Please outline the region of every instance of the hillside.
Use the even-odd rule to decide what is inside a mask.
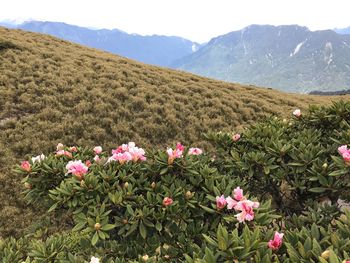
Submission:
[[[15,218],[25,214],[28,221],[38,214],[22,203],[18,196],[20,179],[12,174],[10,168],[14,163],[29,157],[34,153],[50,152],[59,141],[67,145],[103,145],[106,150],[128,141],[134,141],[142,147],[164,147],[178,141],[202,147],[206,147],[202,134],[211,131],[235,131],[269,114],[286,115],[297,107],[303,110],[310,104],[328,104],[332,100],[328,97],[288,94],[273,90],[222,82],[200,77],[187,73],[150,66],[107,53],[84,47],[46,35],[2,28],[0,28],[0,183],[2,187],[0,211],[1,230],[7,233],[19,233],[27,226],[25,221],[17,222]],[[335,101],[341,97],[332,97]]]
[[[292,92],[306,93],[314,90],[325,91],[333,91],[346,89],[350,88],[350,35],[340,35],[331,30],[317,31],[313,32],[304,27],[294,25],[286,26],[272,26],[252,25],[241,30],[232,32],[212,39],[208,44],[189,56],[179,60],[172,66],[197,74],[223,80],[272,87],[282,90]]]
[[[58,22],[31,21],[16,25],[16,28],[28,31],[41,33],[50,35],[90,47],[99,49],[140,61],[145,63],[163,66],[168,66],[174,61],[190,54],[198,48],[199,44],[183,38],[174,36],[164,36],[158,35],[144,36],[136,34],[129,34],[123,31],[116,29],[111,30],[105,29],[91,29]]]

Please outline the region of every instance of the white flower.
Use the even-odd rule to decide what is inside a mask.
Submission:
[[[90,262],[91,263],[98,263],[101,261],[99,259],[93,256],[92,255]]]
[[[40,154],[42,155],[39,155],[35,157],[33,157],[31,158],[32,162],[32,163],[39,162],[39,163],[45,159],[46,158],[44,154]]]

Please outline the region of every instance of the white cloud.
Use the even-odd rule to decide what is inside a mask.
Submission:
[[[83,26],[99,28],[117,28],[130,33],[176,35],[200,42],[204,42],[215,36],[240,29],[250,24],[271,24],[275,25],[288,24],[296,24],[308,26],[311,30],[350,26],[348,15],[350,4],[349,0],[334,0],[330,1],[324,0],[248,0],[242,1],[228,0],[117,0],[7,0],[1,0],[0,20],[24,20],[29,19],[55,21],[60,21]]]

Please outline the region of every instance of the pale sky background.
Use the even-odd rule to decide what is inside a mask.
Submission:
[[[246,0],[123,0],[4,0],[0,0],[0,21],[7,20],[15,20],[19,22],[31,20],[57,21],[86,27],[103,28],[116,28],[131,33],[136,33],[144,35],[156,34],[180,36],[200,43],[205,42],[212,38],[232,31],[241,29],[251,24],[270,24],[274,25],[297,24],[308,27],[313,30],[350,27],[350,0]]]

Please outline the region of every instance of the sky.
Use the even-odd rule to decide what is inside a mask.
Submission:
[[[137,33],[143,35],[150,35],[155,34],[180,36],[201,43],[207,42],[212,38],[232,31],[239,30],[251,24],[266,24],[277,25],[296,24],[309,27],[314,30],[350,27],[350,0],[242,0],[122,0],[0,0],[0,21],[8,20],[20,22],[28,20],[55,21],[93,28],[105,28],[110,29],[117,28],[128,33]]]

